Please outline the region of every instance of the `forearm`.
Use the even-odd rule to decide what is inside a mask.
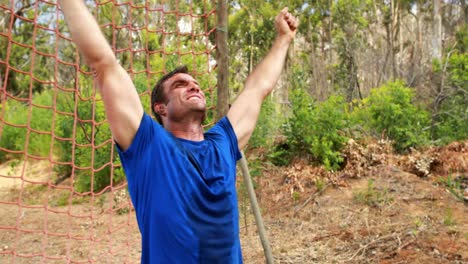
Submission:
[[[248,77],[245,84],[245,89],[254,89],[262,94],[262,98],[266,96],[272,91],[278,80],[284,67],[285,62],[288,50],[292,40],[289,36],[285,36],[283,35],[276,38],[270,50],[264,59],[259,63]]]
[[[87,62],[92,68],[97,69],[101,65],[115,61],[115,55],[101,31],[98,24],[93,16],[85,5],[83,0],[57,0],[63,12],[74,42],[87,61]]]
[[[248,141],[254,129],[264,98],[272,91],[278,80],[283,69],[289,47],[296,34],[298,23],[297,19],[289,13],[287,8],[283,8],[275,19],[275,25],[277,32],[277,36],[270,50],[264,59],[260,62],[249,76],[246,81],[244,89],[233,103],[227,115],[237,137],[239,148],[242,149]]]
[[[114,138],[121,148],[125,150],[129,147],[137,131],[144,111],[137,92],[128,73],[118,64],[115,55],[101,31],[98,24],[82,0],[58,0],[65,16],[66,21],[71,33],[73,41],[84,56],[88,63],[96,73],[95,78],[103,99],[106,111],[106,115]]]

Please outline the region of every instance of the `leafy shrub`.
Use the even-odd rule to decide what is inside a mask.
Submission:
[[[468,138],[468,70],[468,54],[455,52],[448,58],[447,65],[447,75],[446,89],[450,91],[451,95],[446,97],[441,104],[440,107],[435,115],[435,124],[433,128],[433,139],[439,141],[443,144],[459,140],[464,140]],[[439,63],[434,69],[436,73],[441,72],[441,67]]]
[[[249,141],[248,149],[249,148],[267,147],[272,144],[272,140],[276,134],[277,128],[280,122],[280,117],[276,116],[275,106],[270,96],[263,103],[255,129]]]
[[[289,165],[294,155],[288,143],[287,142],[285,143],[279,144],[274,146],[272,151],[269,152],[268,157],[268,158],[274,165],[279,166],[284,166]]]
[[[5,111],[4,121],[7,122],[2,124],[3,130],[0,139],[0,145],[4,148],[11,151],[24,151],[30,155],[36,156],[47,157],[49,154],[51,146],[50,147],[52,137],[50,133],[52,124],[51,121],[53,117],[52,100],[52,92],[46,92],[34,94],[32,103],[28,104],[12,99],[4,102]],[[4,161],[7,157],[7,153],[1,150],[0,155],[0,161]]]
[[[426,129],[429,124],[429,113],[417,107],[413,103],[414,91],[404,85],[403,81],[396,81],[387,83],[380,87],[372,90],[369,96],[363,100],[362,104],[353,112],[354,118],[375,135],[385,135],[394,142],[393,145],[397,151],[403,152],[412,147],[420,146],[428,141],[429,134]]]
[[[56,127],[55,133],[64,140],[60,140],[58,143],[60,147],[60,162],[64,163],[68,163],[68,165],[57,166],[56,170],[63,175],[70,175],[73,171],[75,174],[75,187],[77,191],[82,193],[91,191],[96,192],[110,185],[112,167],[116,167],[118,160],[116,149],[112,156],[112,142],[110,129],[108,123],[104,122],[105,118],[104,109],[102,101],[83,100],[78,102],[77,112],[78,118],[76,119],[70,115],[63,115],[58,118],[59,122]],[[124,174],[118,166],[113,172],[113,182],[117,183],[124,180]]]
[[[347,124],[348,117],[346,109],[346,105],[343,98],[338,96],[333,96],[321,103],[314,102],[310,96],[304,91],[300,89],[295,89],[292,94],[291,99],[293,105],[291,118],[287,121],[286,134],[288,143],[294,152],[310,154],[313,159],[324,165],[329,170],[334,170],[338,169],[343,161],[343,158],[340,152],[346,143],[347,139],[343,131]]]
[[[464,194],[463,196],[464,189],[462,183],[462,177],[453,177],[452,179],[452,175],[448,175],[447,177],[440,177],[438,178],[438,182],[442,185],[453,195],[459,200],[462,201],[464,200]]]

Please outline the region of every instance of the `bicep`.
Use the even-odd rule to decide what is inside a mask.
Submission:
[[[238,140],[239,149],[242,149],[246,145],[252,134],[254,129],[260,112],[261,106],[263,100],[263,96],[254,90],[244,90],[234,102],[228,112],[227,116],[231,123],[235,133]]]
[[[143,108],[139,96],[131,79],[127,72],[116,62],[114,63],[100,68],[96,70],[96,78],[99,89],[103,99],[107,117],[114,139],[124,151],[130,146],[130,145],[139,127],[143,113]]]

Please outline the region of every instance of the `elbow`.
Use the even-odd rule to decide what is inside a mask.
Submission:
[[[262,99],[262,101],[271,93],[274,87],[274,85],[270,85],[272,86],[268,86],[268,87],[261,90],[260,91],[260,95]]]
[[[93,70],[98,71],[103,68],[105,68],[110,65],[116,64],[117,60],[115,55],[110,48],[108,49],[97,49],[92,52],[87,51],[87,49],[82,49],[81,51],[85,58],[87,63]]]
[[[267,81],[258,85],[259,89],[258,90],[260,95],[262,99],[262,100],[266,98],[272,91],[274,88],[276,84],[277,83],[272,83]]]
[[[88,62],[90,67],[97,73],[101,72],[108,68],[113,66],[114,65],[118,64],[117,60],[113,53],[107,55],[101,56],[95,58],[91,58]]]
[[[258,80],[254,82],[246,82],[246,86],[244,87],[250,87],[258,93],[261,97],[263,99],[269,95],[272,91],[274,88],[276,84],[276,82],[272,82],[268,80]]]

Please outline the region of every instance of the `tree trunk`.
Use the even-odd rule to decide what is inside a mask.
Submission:
[[[392,79],[398,78],[397,77],[397,66],[395,50],[395,41],[397,36],[398,30],[398,3],[395,3],[395,0],[391,0],[391,10],[390,33],[389,37],[390,39],[390,54],[392,70]]]
[[[330,14],[329,23],[329,37],[330,35],[329,42],[330,47],[328,50],[329,61],[328,64],[330,65],[334,63],[333,60],[333,48],[331,48],[333,43],[332,38],[333,27],[334,19],[332,9],[333,4],[333,0],[329,1],[328,9]],[[329,85],[326,81],[325,83],[327,83],[327,93],[333,90],[335,79],[335,75],[334,71],[331,71],[330,80]],[[324,61],[326,62],[325,56],[323,60]]]
[[[442,30],[441,9],[441,1],[439,0],[433,0],[433,18],[434,16],[433,25],[433,32],[431,44],[432,46],[432,59],[436,59],[440,60],[442,56]]]
[[[464,1],[466,0],[461,0],[460,3],[461,1],[462,14],[464,18],[463,19],[464,23],[467,24],[468,24],[468,4]]]

